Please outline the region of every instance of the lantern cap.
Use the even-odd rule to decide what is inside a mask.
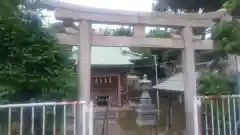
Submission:
[[[144,73],[143,77],[144,78],[139,81],[141,85],[142,84],[151,84],[153,82],[151,80],[147,79],[147,75],[145,74]]]

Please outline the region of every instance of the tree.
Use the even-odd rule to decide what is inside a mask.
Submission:
[[[5,11],[0,13],[0,55],[1,53],[0,62],[0,85],[5,94],[2,95],[1,99],[6,99],[12,101],[30,101],[28,100],[39,98],[47,93],[51,93],[58,96],[51,97],[62,98],[70,89],[69,85],[66,80],[71,78],[73,73],[73,62],[69,60],[62,48],[58,45],[54,34],[50,33],[49,28],[44,27],[41,16],[27,9],[27,5],[26,1],[20,0],[11,1],[5,0],[0,5],[0,9]]]
[[[239,6],[239,1],[237,0],[211,0],[213,1],[205,0],[156,0],[156,5],[154,6],[154,10],[161,10],[169,8],[175,11],[179,10],[180,9],[185,11],[186,12],[198,12],[200,8],[204,10],[204,12],[215,11],[221,9],[222,7],[226,8],[230,11],[235,15],[239,15],[239,9],[235,7]]]

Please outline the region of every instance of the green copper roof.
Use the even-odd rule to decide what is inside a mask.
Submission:
[[[181,72],[167,78],[165,78],[167,79],[158,84],[152,87],[156,89],[169,91],[182,92],[184,91],[184,80],[183,73]],[[199,72],[196,72],[196,76],[197,78],[201,75],[200,74]]]
[[[127,53],[123,53],[123,48],[119,47],[108,47],[95,46],[91,47],[91,64],[94,65],[128,65],[133,64],[129,61],[132,59],[136,58],[136,56],[125,54]],[[77,58],[78,49],[77,47],[73,47],[73,54],[72,58],[75,59]]]

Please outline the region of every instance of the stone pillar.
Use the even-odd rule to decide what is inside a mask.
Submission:
[[[133,36],[136,37],[142,37],[140,38],[145,37],[145,26],[140,24],[137,24],[133,25]]]
[[[182,29],[182,37],[184,41],[185,47],[182,52],[182,56],[184,79],[184,95],[186,123],[186,135],[199,135],[198,117],[197,104],[196,105],[197,98],[196,85],[197,87],[196,81],[195,62],[195,56],[194,49],[192,45],[192,39],[193,35],[192,28],[190,27],[186,27]]]
[[[90,22],[86,20],[83,20],[79,22],[80,28],[79,32],[80,36],[79,52],[77,66],[77,73],[78,79],[77,77],[78,95],[78,100],[82,100],[89,101],[90,99],[90,93],[91,75],[91,35],[91,24]]]

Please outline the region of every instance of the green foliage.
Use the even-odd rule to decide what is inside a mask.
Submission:
[[[212,31],[212,38],[214,42],[214,46],[213,50],[211,54],[213,60],[213,64],[211,65],[211,69],[209,73],[208,74],[204,74],[200,79],[201,80],[200,82],[203,87],[201,89],[201,94],[208,95],[226,94],[232,92],[234,88],[233,89],[233,84],[231,79],[224,73],[225,68],[222,61],[227,58],[228,53],[229,54],[233,54],[240,55],[240,23],[235,20],[228,22],[221,22],[215,25]],[[220,71],[216,74],[215,72],[216,70]]]
[[[186,10],[184,11],[191,12],[198,12],[200,8],[201,9],[204,9],[205,12],[214,11],[218,10],[223,7],[229,10],[229,11],[233,11],[238,3],[239,3],[239,0],[157,0],[157,4],[154,10],[160,10],[165,7],[165,11],[167,8],[167,7],[171,8],[171,9],[176,11],[179,9]]]
[[[198,86],[198,91],[200,95],[208,95],[206,96],[213,95],[230,94],[231,94],[234,87],[234,84],[229,75],[217,72],[218,71],[207,71],[202,73],[200,79],[199,77],[198,82],[199,88]]]
[[[235,12],[239,11],[240,3],[240,1],[238,0],[225,0],[225,2],[223,4],[223,8],[227,9],[228,12],[233,14],[234,15],[238,15],[240,14]]]
[[[112,29],[106,28],[104,31],[104,35],[109,36],[132,36],[132,32],[131,27],[126,27],[128,28],[122,27],[118,27],[120,28]]]
[[[7,18],[11,16],[13,16],[19,14],[18,4],[19,6],[22,2],[21,1],[23,0],[1,0],[0,7],[0,17],[3,18]]]
[[[19,3],[12,4],[11,1],[6,1],[6,12],[16,12],[13,14],[6,14],[8,15],[0,14],[0,82],[0,86],[5,86],[1,91],[7,89],[8,93],[1,97],[2,99],[6,98],[12,101],[24,101],[29,100],[33,98],[38,98],[47,93],[52,93],[52,99],[58,95],[62,97],[71,89],[68,84],[66,80],[72,78],[73,68],[73,62],[71,62],[66,54],[61,47],[57,45],[57,41],[54,36],[49,32],[49,28],[43,27],[42,21],[40,16],[32,12],[28,12],[15,8]],[[0,5],[0,7],[4,7],[4,5]]]
[[[216,55],[223,56],[229,53],[231,54],[235,54],[240,55],[240,26],[239,22],[235,21],[230,21],[232,22],[222,22],[216,25],[214,29],[213,28],[213,33],[212,37],[214,41],[214,51]]]
[[[234,85],[233,81],[229,75],[225,73],[226,67],[226,62],[223,61],[227,59],[227,55],[230,54],[235,54],[240,55],[240,26],[238,22],[236,21],[232,21],[230,22],[221,22],[215,25],[213,29],[212,30],[212,38],[214,42],[214,46],[213,50],[209,53],[208,54],[212,61],[212,63],[208,72],[202,74],[199,79],[200,90],[199,91],[201,95],[214,95],[227,94],[232,93],[234,89]]]
[[[161,30],[157,28],[156,29],[152,29],[148,32],[146,36],[149,37],[154,37],[165,38],[169,38],[171,36],[169,31],[168,33],[166,30]]]

